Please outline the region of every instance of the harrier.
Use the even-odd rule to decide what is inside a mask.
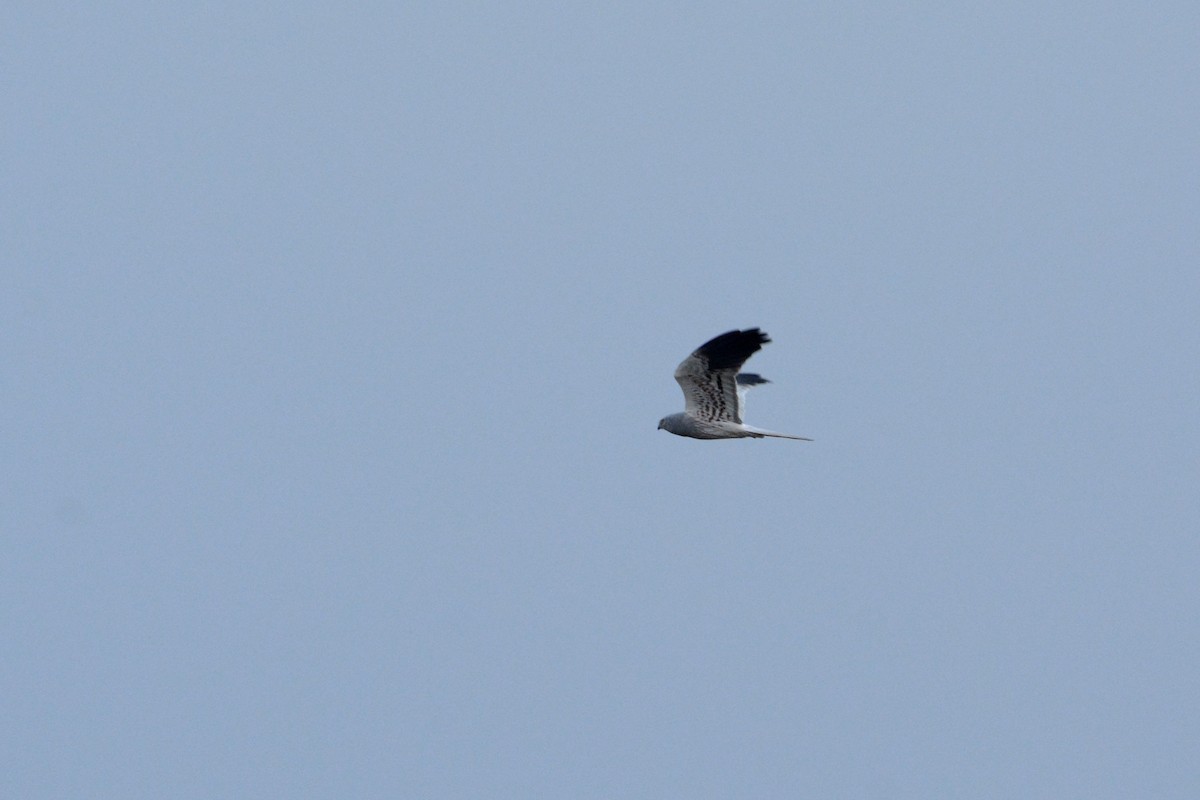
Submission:
[[[772,432],[745,425],[742,420],[745,391],[750,387],[769,382],[758,374],[738,373],[744,363],[766,343],[772,341],[759,328],[727,332],[708,341],[686,358],[677,368],[674,376],[685,396],[685,412],[670,415],[661,419],[657,427],[677,435],[699,439],[754,438],[772,437],[811,441],[807,438]]]

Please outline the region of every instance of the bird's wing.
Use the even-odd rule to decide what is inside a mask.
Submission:
[[[725,421],[741,424],[742,420],[738,393],[737,374],[746,360],[771,339],[757,327],[743,331],[735,330],[718,336],[707,342],[682,361],[675,371],[675,378],[680,385],[685,397],[685,412],[697,418],[708,421]]]
[[[736,375],[736,383],[738,402],[738,407],[739,417],[744,419],[746,412],[746,396],[749,388],[763,384],[770,383],[770,381],[755,373],[740,373]]]

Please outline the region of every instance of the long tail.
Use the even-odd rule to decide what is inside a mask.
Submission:
[[[751,426],[743,425],[744,430],[751,434],[755,438],[771,437],[805,441],[814,441],[810,438],[779,433],[757,428]]]

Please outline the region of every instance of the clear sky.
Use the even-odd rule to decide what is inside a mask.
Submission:
[[[3,136],[0,297],[3,480],[0,484],[0,795],[12,798],[856,798],[1197,798],[1200,793],[1200,7],[1195,3],[308,3],[13,3],[2,12]],[[693,441],[654,429],[683,404],[671,370],[696,345],[725,330],[753,325],[775,339],[749,363],[773,382],[751,396],[749,422],[817,441]]]

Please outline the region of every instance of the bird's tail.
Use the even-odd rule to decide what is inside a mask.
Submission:
[[[774,432],[749,426],[743,426],[746,431],[756,438],[770,437],[806,441],[814,441],[809,438]]]

